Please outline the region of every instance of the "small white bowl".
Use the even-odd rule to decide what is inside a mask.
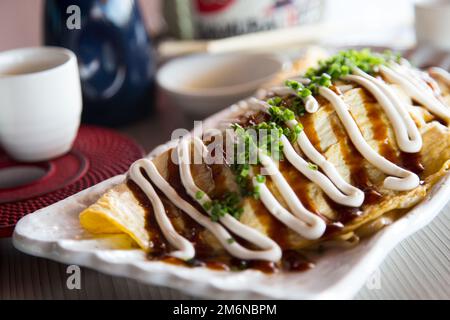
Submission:
[[[228,53],[226,54],[201,54],[188,56],[172,60],[160,68],[157,75],[157,83],[168,95],[171,101],[184,110],[192,114],[206,116],[214,113],[242,99],[253,95],[259,87],[273,79],[287,65],[279,56],[270,54],[246,54]]]

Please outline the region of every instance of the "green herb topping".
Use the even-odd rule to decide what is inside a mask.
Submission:
[[[251,180],[252,174],[252,165],[260,165],[257,149],[258,147],[275,160],[283,160],[283,145],[280,139],[283,134],[292,142],[296,142],[304,127],[299,123],[293,128],[285,123],[305,115],[305,100],[311,96],[318,94],[319,87],[331,87],[333,82],[352,73],[355,68],[359,68],[365,72],[373,75],[377,73],[379,66],[388,64],[393,61],[398,62],[401,57],[388,51],[381,53],[375,53],[367,49],[355,50],[342,51],[328,59],[319,62],[318,67],[309,69],[303,77],[309,80],[304,84],[294,80],[286,80],[285,85],[295,91],[296,95],[286,98],[275,96],[270,98],[266,101],[270,106],[269,110],[270,120],[244,128],[238,124],[232,126],[240,142],[235,145],[235,158],[231,166],[236,177],[236,181],[240,189],[241,197],[252,196],[259,199],[259,186],[254,187]],[[256,176],[256,182],[265,183],[265,176]],[[309,163],[308,167],[312,170],[319,170],[317,165]],[[244,150],[238,150],[237,145],[242,142],[245,146]],[[266,134],[260,135],[261,130],[266,130]],[[256,159],[256,163],[251,162],[250,159]],[[257,136],[259,140],[257,145],[256,140]]]
[[[316,83],[321,83],[317,79],[321,77],[325,74],[329,75],[330,80],[336,80],[350,74],[354,68],[358,68],[369,74],[373,74],[377,72],[377,67],[381,65],[386,64],[391,61],[398,61],[401,57],[389,51],[385,51],[384,53],[375,53],[368,49],[361,50],[352,50],[342,51],[328,59],[319,62],[319,67],[309,69],[304,76]]]
[[[201,200],[205,195],[206,194],[202,191],[197,191],[195,196],[197,200]]]
[[[265,183],[266,179],[266,177],[261,175],[257,175],[259,176],[256,176],[256,181],[259,183]]]
[[[362,50],[352,50],[342,51],[328,59],[319,62],[319,66],[315,68],[311,68],[305,73],[304,77],[310,81],[306,86],[297,81],[293,80],[287,80],[285,83],[286,86],[296,91],[298,97],[304,99],[311,95],[316,95],[320,86],[327,87],[332,86],[332,82],[350,74],[354,68],[359,68],[365,72],[371,74],[376,73],[377,67],[383,64],[387,64],[391,61],[399,61],[400,55],[387,51],[383,53],[375,53],[368,49],[364,49]]]
[[[318,166],[317,165],[312,163],[308,163],[308,168],[311,170],[317,171],[318,170]]]
[[[231,192],[226,194],[225,194],[223,198],[219,200],[213,200],[205,203],[203,207],[206,211],[210,212],[212,221],[217,222],[223,217],[227,214],[231,215],[235,218],[239,220],[243,212],[243,208],[240,207],[241,199],[237,193]]]

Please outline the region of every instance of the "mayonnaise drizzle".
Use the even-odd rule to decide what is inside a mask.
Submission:
[[[242,223],[232,216],[228,214],[219,218],[220,222],[232,232],[242,238],[264,250],[256,251],[246,249],[240,246],[234,246],[232,254],[243,259],[277,261],[281,258],[282,253],[280,248],[277,243],[270,238],[264,235],[258,231]],[[202,206],[211,201],[208,195],[204,192],[196,185],[191,173],[190,164],[190,147],[192,142],[199,150],[206,147],[199,138],[194,137],[192,140],[186,139],[181,140],[177,148],[177,153],[179,162],[180,174],[182,183],[189,195]],[[203,193],[203,198],[197,199],[197,192]],[[202,155],[207,154],[202,150]],[[209,215],[212,211],[207,211]]]
[[[422,87],[429,91],[436,96],[442,95],[441,89],[435,79],[431,76],[431,72],[426,72],[413,67],[407,59],[401,58],[399,64],[402,68],[403,72],[409,73],[413,79],[419,78],[417,82]],[[430,68],[433,69],[439,69],[446,73],[446,71],[440,68]]]
[[[344,80],[356,82],[357,83],[368,90],[375,98],[385,112],[393,127],[398,145],[401,150],[408,153],[416,153],[420,151],[422,147],[422,138],[416,125],[401,101],[391,89],[382,81],[371,76],[358,69],[354,71],[354,72],[360,75],[351,75],[344,77]]]
[[[341,97],[340,97],[331,90],[320,86],[319,93],[331,103],[345,128],[351,140],[361,155],[374,166],[387,174],[391,175],[384,180],[384,187],[388,189],[403,191],[414,189],[419,185],[420,181],[419,177],[415,174],[400,167],[394,164],[374,151],[364,139],[356,123],[350,113],[347,106]]]
[[[315,148],[309,140],[305,132],[303,130],[298,136],[297,143],[300,148],[311,161],[322,169],[326,175],[318,176],[314,174],[314,181],[309,177],[307,177],[318,184],[320,188],[326,192],[331,197],[341,204],[353,207],[357,207],[361,206],[364,200],[364,193],[360,190],[351,185],[344,180],[331,162],[330,162],[319,152]],[[249,106],[253,108],[256,108],[267,113],[270,107],[266,102],[253,98],[251,98],[240,106],[242,107]],[[294,129],[298,124],[297,120],[291,120],[286,123],[289,128]],[[289,161],[295,166],[302,167],[301,162],[297,157],[297,161]],[[330,185],[326,180],[332,181],[335,187],[330,189]],[[294,159],[293,155],[289,154],[290,158]],[[289,153],[289,148],[288,151],[283,151]]]
[[[434,67],[429,69],[429,72],[432,77],[436,77],[442,80],[446,85],[450,86],[450,73],[443,69],[438,67]]]
[[[403,70],[401,66],[394,64],[390,67],[381,65],[380,68],[381,73],[390,81],[401,86],[404,91],[412,98],[417,101],[434,114],[448,122],[450,121],[450,109],[446,106],[435,96],[430,88],[425,88],[422,80]]]
[[[174,228],[170,220],[165,212],[164,205],[149,181],[142,174],[141,170],[143,170],[150,176],[154,175],[152,168],[153,163],[150,160],[142,159],[134,163],[131,167],[129,173],[130,178],[139,186],[151,202],[156,220],[163,234],[171,245],[179,250],[170,253],[171,256],[184,260],[192,259],[195,255],[195,249],[191,242],[178,234]]]
[[[343,193],[332,183],[330,179],[318,170],[311,169],[311,164],[303,159],[295,150],[291,145],[288,139],[284,135],[280,138],[283,144],[283,152],[289,162],[299,171],[310,180],[318,185],[331,199],[337,203],[351,207],[359,207],[362,203],[364,196],[363,192],[359,193],[359,198],[354,196],[349,196]]]
[[[176,191],[160,174],[153,163],[153,162],[147,159],[139,160],[141,166],[145,166],[147,175],[155,186],[166,195],[169,200],[178,208],[189,215],[192,219],[210,231],[218,240],[225,249],[232,255],[241,259],[247,259],[254,254],[251,251],[243,247],[236,241],[230,241],[233,237],[221,224],[213,222],[210,218],[201,213],[187,201],[180,197]],[[277,256],[275,253],[270,261],[277,261]],[[190,257],[191,252],[185,256],[189,259],[193,258],[195,254]],[[160,225],[161,230],[166,230],[165,225]],[[170,254],[174,256],[178,255]]]
[[[258,183],[255,177],[252,182],[265,190],[260,195],[261,200],[269,211],[276,217],[279,217],[283,223],[303,237],[307,239],[317,239],[321,237],[325,231],[326,225],[324,221],[318,216],[306,209],[281,173],[272,159],[265,152],[258,148],[259,158],[261,163],[267,171],[278,190],[292,212],[291,218],[287,216],[287,212],[273,196],[264,183]],[[292,219],[294,215],[297,219]]]
[[[219,218],[219,223],[214,222],[177,194],[175,190],[160,174],[151,160],[143,159],[133,164],[128,175],[142,190],[151,202],[157,222],[164,236],[176,250],[169,255],[184,260],[195,257],[195,249],[192,243],[177,233],[166,213],[162,202],[152,185],[152,182],[178,208],[211,232],[231,255],[240,259],[255,260],[277,261],[281,259],[282,253],[278,244],[260,232],[242,223],[228,214]],[[261,201],[273,216],[301,236],[308,239],[316,239],[321,237],[325,231],[326,224],[321,218],[305,208],[279,170],[274,160],[259,148],[258,155],[262,165],[268,172],[272,181],[285,201],[290,211],[283,207],[264,182],[259,181],[251,171],[250,176],[255,187],[259,187]],[[287,160],[308,179],[316,183],[334,202],[351,207],[360,207],[364,200],[364,193],[344,180],[333,165],[319,152],[315,149],[303,130],[298,136],[297,143],[304,154],[324,172],[312,170],[310,164],[297,153],[286,136],[282,135],[283,152]],[[410,115],[405,104],[385,82],[370,75],[359,69],[354,69],[352,74],[342,80],[354,82],[367,89],[377,100],[393,126],[397,143],[402,151],[410,153],[420,152],[423,143],[419,130]],[[385,188],[402,191],[413,189],[419,185],[419,178],[416,174],[399,167],[375,152],[365,140],[342,98],[326,87],[319,87],[319,94],[331,103],[354,145],[364,158],[388,176],[383,183]],[[435,95],[430,87],[405,63],[379,67],[381,73],[389,80],[401,86],[406,93],[433,113],[448,121],[450,117],[449,109]],[[194,182],[190,165],[191,149],[192,145],[205,157],[208,152],[204,142],[196,137],[189,137],[174,142],[168,150],[172,149],[178,159],[181,181],[189,196],[202,206],[212,200]],[[266,102],[253,97],[236,105],[241,108],[255,108],[267,113],[271,106]],[[317,112],[319,105],[313,95],[303,99],[306,111],[310,113]],[[249,250],[235,241],[230,241],[232,234],[228,230],[251,243],[262,250]],[[450,74],[441,68],[431,68],[430,74],[450,84]],[[269,90],[279,96],[297,95],[296,91],[287,87],[276,87]],[[294,119],[285,123],[290,129],[295,129],[299,123]],[[308,85],[308,79],[299,78],[297,81]],[[151,182],[143,175],[143,170]],[[199,192],[203,197],[197,199]]]
[[[301,98],[305,106],[305,110],[309,113],[314,113],[318,111],[319,105],[316,99],[311,95],[305,98]],[[270,90],[270,91],[277,95],[282,96],[293,95],[297,95],[297,92],[291,88],[287,87],[275,87]]]

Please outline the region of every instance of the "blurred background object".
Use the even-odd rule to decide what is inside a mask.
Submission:
[[[167,36],[172,37],[178,39],[192,39],[194,36],[194,28],[192,20],[192,10],[191,1],[175,0],[166,0],[162,1],[163,13],[162,11],[165,21],[165,32]]]
[[[73,4],[73,0],[46,0],[44,12],[44,44],[51,46],[61,46],[69,49],[77,54],[83,93],[83,122],[111,126],[121,125],[135,121],[148,113],[152,105],[154,69],[155,69],[152,48],[138,5],[134,0],[88,0],[78,1],[78,8],[71,13],[69,8]],[[79,27],[75,26],[77,16],[73,21],[75,29],[69,28],[68,21],[70,14],[77,15],[77,9],[79,13]]]
[[[204,0],[181,1],[177,0],[165,0],[164,9],[169,35],[181,39],[214,39],[230,37],[248,33],[256,32],[303,25],[319,21],[322,16],[324,0],[222,0],[218,1]]]
[[[415,46],[414,9],[417,0],[230,0],[75,0],[29,0],[25,1],[1,0],[0,5],[0,50],[26,46],[40,45],[44,43],[61,45],[73,49],[79,56],[85,102],[85,122],[113,125],[143,123],[149,113],[155,118],[165,118],[157,124],[171,128],[191,120],[183,106],[172,106],[163,90],[156,90],[156,99],[152,98],[152,78],[155,65],[161,66],[165,61],[181,54],[198,52],[211,53],[254,51],[281,53],[293,61],[303,55],[306,47],[312,44],[331,48],[353,46],[373,46],[397,49],[409,49]],[[80,5],[83,22],[81,30],[69,30],[60,27],[63,19],[67,19],[67,6],[73,3]],[[152,46],[155,42],[158,49],[156,59],[152,55]],[[448,39],[449,35],[443,29],[440,36]],[[423,0],[428,3],[441,2],[447,0]],[[421,44],[425,42],[418,29],[418,36]],[[146,137],[153,141],[157,138]]]
[[[342,34],[338,37],[328,38],[325,33],[324,38],[326,42],[344,45],[348,43],[359,44],[391,45],[397,43],[402,43],[408,45],[414,44],[414,31],[413,27],[414,11],[414,4],[418,0],[368,0],[364,1],[358,0],[320,0],[323,2],[320,21],[337,25],[344,23],[354,26],[352,32],[348,34]],[[42,20],[43,0],[29,0],[25,1],[3,0],[0,3],[0,50],[41,44],[42,35],[41,28]],[[178,31],[170,28],[174,19],[184,19],[191,16],[186,10],[190,7],[190,0],[139,0],[139,4],[148,30],[150,35],[159,37],[166,34],[181,38],[189,38]],[[317,12],[311,4],[314,13],[313,17],[317,17]],[[193,34],[189,29],[181,31]],[[247,8],[241,13],[248,15]],[[366,32],[367,28],[371,28],[372,32]],[[165,11],[167,19],[163,19]],[[316,20],[308,17],[308,21]],[[252,1],[245,0],[246,4]]]
[[[157,125],[165,125],[169,128],[186,122],[186,108],[181,107],[182,112],[176,113],[168,110],[179,110],[179,106],[172,106],[162,90],[156,90],[156,100],[152,99],[152,78],[155,65],[161,66],[165,61],[181,54],[199,52],[215,54],[229,52],[258,51],[282,54],[292,60],[298,59],[311,44],[330,48],[354,46],[373,46],[404,50],[415,47],[414,6],[418,3],[448,3],[448,0],[365,0],[138,0],[80,0],[76,1],[60,0],[29,0],[25,1],[1,0],[0,5],[0,50],[37,45],[45,43],[66,46],[77,52],[80,61],[85,101],[85,121],[110,125],[142,123],[149,112],[154,117],[164,117],[164,113],[171,113],[168,121],[160,121]],[[446,28],[437,28],[431,33],[423,31],[420,14],[417,10],[417,37],[422,47],[414,52],[413,61],[420,61],[431,40],[430,36],[438,37],[443,44],[450,38]],[[68,30],[61,27],[62,19],[67,18],[66,8],[74,2],[80,6],[83,20],[81,30]],[[158,46],[157,57],[153,59],[151,47],[154,42]],[[431,48],[433,56],[437,52]]]
[[[449,32],[450,28],[450,0],[432,0],[428,1],[420,1],[415,5],[416,36],[418,45],[430,47],[434,49],[450,50],[450,36]]]
[[[43,36],[43,31],[42,27],[43,23],[44,0],[0,0],[0,51],[21,47],[37,46],[42,44]],[[161,33],[164,26],[163,16],[161,14],[162,0],[138,0],[147,29],[151,35],[157,35]],[[71,4],[80,3],[85,0],[74,0]]]

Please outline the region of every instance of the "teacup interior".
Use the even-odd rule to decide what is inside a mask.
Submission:
[[[0,53],[0,77],[23,75],[41,72],[55,68],[67,62],[71,58],[63,52],[58,52],[58,51],[45,48],[34,48],[32,49],[27,49]]]

